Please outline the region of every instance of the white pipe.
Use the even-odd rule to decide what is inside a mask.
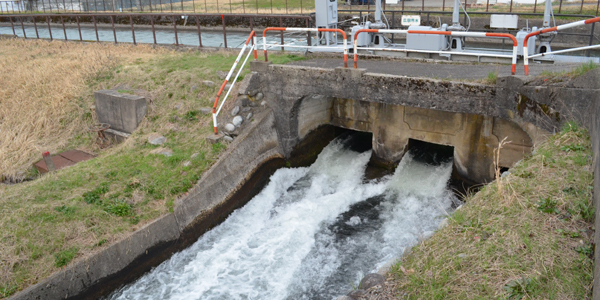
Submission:
[[[598,48],[600,48],[600,44],[598,45],[587,46],[583,47],[575,48],[561,50],[549,52],[536,54],[527,57],[527,58],[531,58],[545,56],[556,54],[571,52],[573,52],[583,50]]]
[[[252,55],[253,51],[253,48],[257,45],[252,45],[250,48],[250,50],[246,56],[246,57],[243,63],[240,67],[234,79],[231,83],[231,84],[216,113],[218,115],[227,99],[227,98],[234,86],[237,79],[244,67],[251,53]]]
[[[406,49],[401,49],[379,48],[374,48],[362,47],[361,50],[374,51],[381,51],[404,52],[427,53],[445,54],[475,56],[490,57],[509,58],[513,59],[513,55],[495,54],[476,53],[462,52],[437,51],[418,50]]]

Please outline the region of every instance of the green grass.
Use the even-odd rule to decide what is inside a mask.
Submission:
[[[543,70],[537,77],[545,81],[554,82],[561,82],[569,80],[570,78],[574,78],[582,75],[590,71],[599,67],[599,65],[595,63],[591,61],[590,62],[584,63],[574,68],[569,71],[564,70],[559,72]]]
[[[593,266],[592,253],[594,208],[591,201],[593,177],[590,159],[583,166],[576,163],[579,156],[591,157],[590,138],[586,131],[573,124],[567,124],[562,132],[550,137],[548,141],[536,148],[535,153],[513,168],[510,175],[484,187],[479,193],[467,197],[466,204],[452,215],[447,226],[417,246],[390,270],[401,299],[591,299],[591,286],[593,278]]]
[[[498,73],[493,71],[491,71],[490,73],[489,71],[487,78],[486,77],[485,81],[487,84],[495,85],[497,82]]]
[[[226,143],[208,144],[204,138],[213,133],[211,116],[199,113],[199,107],[212,106],[221,79],[215,74],[217,70],[228,71],[237,56],[231,52],[219,52],[212,54],[200,52],[171,52],[167,54],[158,54],[151,59],[136,62],[100,72],[89,84],[79,99],[72,99],[89,105],[93,104],[93,91],[113,88],[143,95],[150,101],[147,117],[126,142],[102,150],[95,146],[93,133],[73,136],[68,147],[89,149],[98,153],[96,158],[43,176],[33,181],[11,186],[0,186],[0,251],[3,261],[0,265],[0,297],[6,297],[45,278],[62,267],[112,244],[156,218],[174,210],[175,199],[186,193],[227,147]],[[149,153],[158,147],[148,143],[147,138],[150,133],[161,133],[168,139],[161,147],[168,148],[174,152],[170,157]],[[274,63],[282,63],[304,59],[300,56],[284,53],[269,56]],[[213,80],[216,87],[205,87],[202,80]],[[250,72],[248,65],[243,74]]]

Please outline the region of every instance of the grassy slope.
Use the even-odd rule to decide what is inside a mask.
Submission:
[[[593,178],[591,163],[591,146],[587,132],[575,126],[567,126],[564,130],[536,149],[535,153],[513,168],[510,175],[485,187],[478,193],[469,197],[464,206],[450,217],[448,226],[437,232],[432,238],[421,243],[390,270],[400,298],[417,299],[494,299],[498,298],[521,299],[590,299],[593,273],[592,247],[594,210],[591,201]]]
[[[97,68],[97,72],[88,72],[85,79],[74,77],[78,85],[71,94],[64,94],[63,105],[79,109],[55,112],[60,119],[77,120],[77,128],[61,136],[64,142],[53,150],[78,148],[98,154],[97,158],[44,176],[34,181],[10,186],[0,185],[0,299],[39,281],[68,264],[104,248],[157,217],[172,209],[174,199],[187,191],[216,159],[226,145],[205,143],[204,137],[212,132],[210,116],[199,113],[198,108],[211,105],[221,80],[216,75],[216,70],[228,70],[236,57],[234,53],[226,52],[209,54],[194,52],[178,52],[140,47],[104,45],[82,45],[73,43],[28,41],[0,41],[0,52],[18,50],[22,55],[12,57],[19,63],[18,59],[43,59],[69,70],[68,62],[55,54],[65,47],[74,51],[83,51],[78,56],[80,61],[103,57],[106,53],[94,54],[104,48],[109,53],[120,51],[123,58],[115,62],[106,60],[108,67]],[[101,150],[94,144],[94,135],[82,129],[93,123],[93,90],[114,88],[124,92],[144,95],[150,101],[147,117],[127,142]],[[173,151],[171,158],[149,153],[158,146],[147,144],[147,136],[154,131],[168,137],[165,146]],[[280,63],[300,58],[292,55],[273,55],[272,60]],[[217,83],[214,87],[204,87],[201,80],[211,80]],[[30,100],[43,103],[50,101],[42,92],[39,98]],[[21,123],[28,123],[28,111],[23,111]],[[11,157],[2,157],[4,164],[11,164]],[[23,108],[34,110],[36,105]],[[48,130],[62,130],[49,126]],[[59,78],[65,74],[59,73],[54,76]],[[44,55],[44,49],[53,55]],[[21,78],[31,78],[27,73]],[[9,84],[20,84],[16,81]]]

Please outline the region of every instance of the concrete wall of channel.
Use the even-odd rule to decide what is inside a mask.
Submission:
[[[505,147],[514,154],[508,164],[519,158],[548,133],[557,130],[564,122],[574,120],[587,127],[593,137],[595,170],[600,170],[600,135],[600,70],[595,70],[575,80],[564,83],[548,84],[524,77],[513,76],[500,78],[495,86],[472,83],[464,83],[370,73],[363,69],[329,69],[275,65],[254,61],[251,67],[253,72],[246,77],[247,90],[258,90],[263,93],[267,108],[241,133],[187,195],[177,200],[173,212],[147,225],[130,236],[93,256],[80,261],[15,295],[9,299],[96,299],[135,279],[194,242],[205,232],[220,223],[235,209],[242,206],[259,192],[274,171],[297,158],[300,146],[312,143],[323,145],[334,137],[336,127],[372,132],[374,154],[385,162],[397,162],[405,151],[407,138],[454,146],[462,175],[479,182],[488,180],[491,167],[490,152],[505,137],[514,140],[514,147]],[[594,298],[600,300],[600,269],[596,266]],[[600,196],[594,192],[594,204],[600,208]],[[600,190],[600,179],[595,177],[594,191]],[[600,231],[596,232],[596,242],[600,241]]]

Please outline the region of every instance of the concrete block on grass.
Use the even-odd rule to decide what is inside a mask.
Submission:
[[[110,124],[111,129],[131,134],[134,131],[146,115],[147,109],[146,98],[136,95],[122,94],[114,90],[102,90],[94,92],[96,112],[100,123],[105,123]]]

